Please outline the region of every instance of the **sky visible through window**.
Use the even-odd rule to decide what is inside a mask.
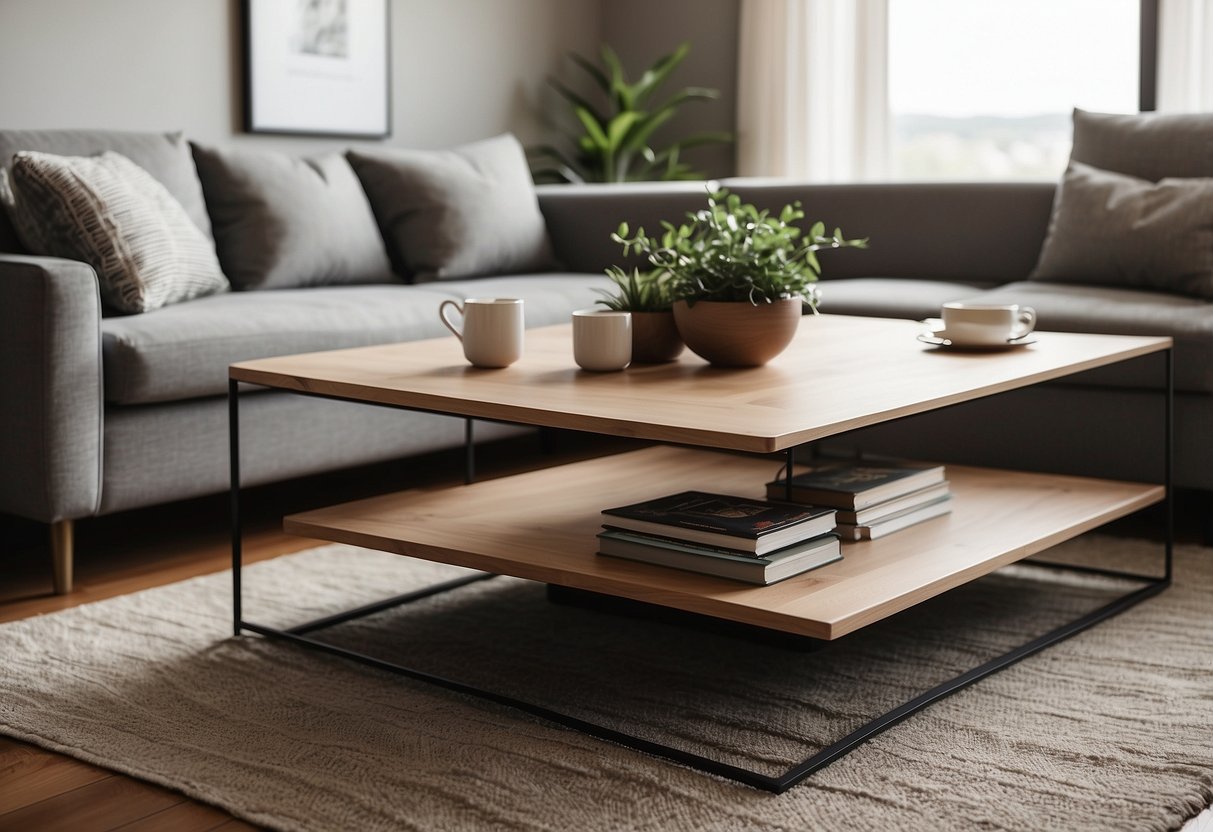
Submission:
[[[1139,0],[889,0],[889,93],[891,116],[891,172],[894,179],[1055,179],[1063,171],[1070,147],[1070,114],[1073,107],[1102,112],[1137,112],[1138,105]]]

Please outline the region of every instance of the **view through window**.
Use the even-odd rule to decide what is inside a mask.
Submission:
[[[1064,170],[1070,147],[1070,115],[1073,107],[1102,112],[1134,112],[1138,110],[1140,0],[889,0],[889,98],[891,121],[891,172],[894,179],[1053,179]]]

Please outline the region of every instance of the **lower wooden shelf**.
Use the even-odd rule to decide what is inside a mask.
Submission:
[[[779,468],[780,460],[670,447],[657,447],[454,488],[407,491],[288,516],[283,522],[286,532],[658,604],[664,606],[822,639],[835,639],[976,578],[1165,498],[1163,486],[948,465],[954,495],[953,512],[878,540],[844,545],[844,560],[765,588],[596,554],[601,509],[691,489],[761,498]]]

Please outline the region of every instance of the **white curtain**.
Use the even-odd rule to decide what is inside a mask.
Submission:
[[[1213,111],[1213,4],[1208,0],[1159,0],[1159,31],[1157,108],[1161,111],[1184,112]]]
[[[738,174],[746,176],[785,176],[821,181],[852,181],[884,178],[888,167],[887,0],[742,0],[739,53],[738,104]]]

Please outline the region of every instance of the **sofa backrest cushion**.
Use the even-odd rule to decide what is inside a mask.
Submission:
[[[93,130],[0,130],[0,167],[9,168],[15,153],[24,150],[67,156],[89,156],[112,150],[130,159],[158,180],[181,205],[187,215],[209,240],[211,228],[200,185],[188,146],[181,133],[158,133]],[[0,213],[0,251],[19,252],[23,250],[9,220]]]
[[[451,149],[434,151],[405,150],[349,151],[347,155],[368,196],[397,272],[415,282],[550,270],[554,265],[550,244],[523,149],[515,137],[504,135]]]
[[[307,159],[269,152],[222,150],[193,144],[193,154],[211,218],[217,252],[225,273],[236,289],[275,289],[337,284],[384,283],[394,279],[383,241],[364,191],[344,156],[334,153]]]
[[[166,188],[134,162],[112,151],[89,157],[69,157],[25,151],[16,154],[7,176],[11,179],[12,211],[24,244],[38,254],[88,262],[97,273],[102,301],[120,312],[145,312],[173,303],[228,289],[228,283],[220,269],[211,240],[205,237]]]
[[[1104,170],[1072,160],[1058,189],[1053,217],[1038,265],[1031,275],[1031,280],[1112,286],[1174,292],[1213,300],[1213,178],[1165,178],[1157,182]]]
[[[1154,182],[1167,178],[1213,177],[1213,114],[1205,113],[1193,114],[1104,114],[1075,109],[1073,115],[1073,140],[1071,160],[1101,169],[1129,175]]]
[[[1024,279],[1035,265],[1048,225],[1055,188],[1054,183],[962,183],[810,184],[760,180],[732,179],[721,183],[746,201],[774,211],[791,202],[800,201],[808,218],[824,222],[829,229],[840,228],[848,238],[869,238],[869,248],[819,252],[824,279],[882,276],[978,283],[1001,283]]]

